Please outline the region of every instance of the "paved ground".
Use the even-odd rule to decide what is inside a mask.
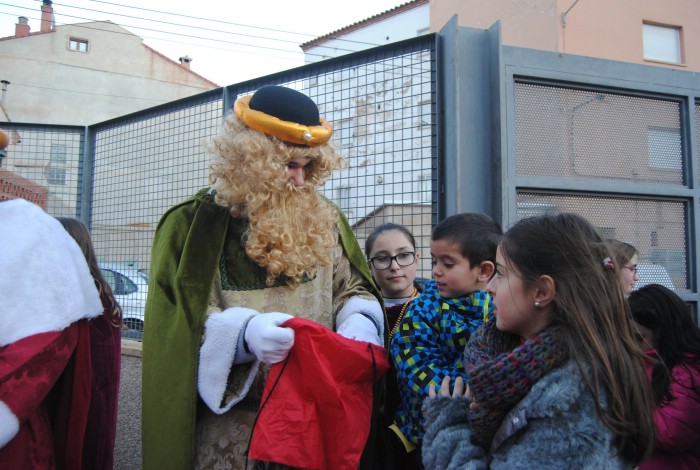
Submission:
[[[141,470],[141,342],[122,340],[122,364],[119,397],[119,406],[115,452],[114,470]]]

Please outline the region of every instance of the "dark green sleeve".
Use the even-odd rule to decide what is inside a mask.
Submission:
[[[226,210],[195,197],[169,210],[160,221],[155,234],[152,248],[148,296],[145,313],[142,369],[142,409],[143,469],[192,469],[194,460],[197,393],[197,358],[211,289],[229,218]]]

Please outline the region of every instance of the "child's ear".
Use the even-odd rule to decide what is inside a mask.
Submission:
[[[548,275],[541,275],[534,293],[534,299],[538,307],[544,307],[550,304],[554,299],[556,292],[556,285],[552,277]]]
[[[488,282],[491,278],[495,270],[495,266],[493,262],[489,261],[483,261],[479,267],[478,280],[481,282]]]

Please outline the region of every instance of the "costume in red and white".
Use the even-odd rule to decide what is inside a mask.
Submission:
[[[83,444],[87,425],[92,381],[89,326],[87,320],[102,315],[103,309],[98,292],[82,251],[60,223],[37,206],[21,199],[0,202],[0,362],[0,468],[24,469],[82,468]]]

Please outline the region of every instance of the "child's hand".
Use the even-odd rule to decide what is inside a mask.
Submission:
[[[463,378],[460,376],[457,377],[455,381],[454,388],[452,393],[450,393],[450,387],[451,377],[447,376],[442,379],[440,390],[440,396],[444,396],[451,397],[455,398],[464,396],[465,392],[469,392],[468,386],[465,391],[465,386]],[[437,395],[435,385],[431,384],[429,387],[429,397],[434,399]]]
[[[476,402],[477,401],[474,401],[473,393],[471,391],[468,385],[467,386],[465,394],[466,397],[471,399],[471,402],[469,407],[473,410],[474,409],[478,406]]]

